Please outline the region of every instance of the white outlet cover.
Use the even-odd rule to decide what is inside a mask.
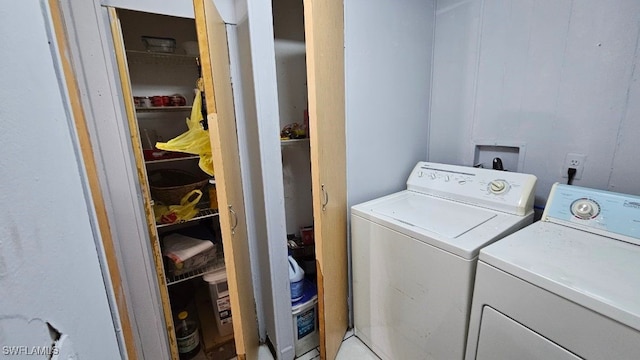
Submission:
[[[577,153],[568,153],[565,158],[561,172],[563,178],[568,178],[567,170],[572,167],[576,168],[576,173],[573,179],[578,180],[582,178],[584,167],[586,160],[586,155]],[[578,165],[573,164],[572,162],[578,162]]]

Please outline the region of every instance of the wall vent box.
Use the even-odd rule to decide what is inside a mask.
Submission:
[[[523,172],[524,164],[524,160],[525,144],[520,144],[496,141],[476,141],[474,144],[474,158],[473,165],[491,169],[493,164],[493,159],[497,157],[502,160],[503,168],[508,171],[517,172]]]

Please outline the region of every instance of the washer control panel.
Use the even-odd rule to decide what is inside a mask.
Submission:
[[[504,193],[510,190],[510,185],[506,180],[502,179],[495,179],[490,182],[488,188],[489,192],[490,192],[497,195],[500,194]]]
[[[535,186],[537,179],[533,175],[453,165],[425,162],[419,162],[414,168],[407,182],[407,189],[452,200],[519,215],[524,215],[532,211]]]
[[[630,242],[640,244],[640,196],[629,195],[556,183],[552,188],[541,220],[555,222]]]
[[[581,198],[574,201],[571,206],[571,212],[576,218],[584,220],[595,219],[600,213],[600,206],[595,200],[588,198]]]

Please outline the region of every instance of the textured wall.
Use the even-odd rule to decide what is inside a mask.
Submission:
[[[431,65],[433,43],[434,1],[413,0],[400,2],[350,0],[345,2],[345,72],[347,151],[347,186],[349,206],[406,188],[405,183],[410,172],[417,162],[426,159],[427,155]]]
[[[2,155],[0,159],[0,172],[2,179],[0,198],[4,210],[0,222],[0,346],[26,346],[22,356],[43,350],[32,346],[50,347],[57,338],[60,354],[74,354],[79,358],[112,360],[121,357],[96,249],[97,236],[94,232],[92,207],[85,193],[81,164],[77,155],[72,124],[58,77],[52,38],[45,2],[31,0],[18,2],[0,10],[0,28],[5,36],[0,37],[0,48],[4,49],[0,64],[5,71],[0,72],[0,126]],[[3,355],[8,355],[6,348],[0,348]]]
[[[565,182],[563,164],[567,153],[581,153],[587,155],[582,178],[573,182],[577,185],[636,194],[640,194],[640,163],[633,161],[640,149],[637,139],[640,134],[640,85],[638,81],[638,37],[640,29],[640,2],[622,0],[605,2],[593,0],[583,1],[486,0],[466,1],[437,1],[429,160],[469,165],[473,162],[474,142],[505,142],[525,144],[524,171],[538,176],[537,205],[543,205],[552,184],[557,181]]]

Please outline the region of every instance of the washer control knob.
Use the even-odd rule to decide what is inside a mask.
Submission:
[[[508,188],[508,184],[503,180],[494,180],[490,182],[489,187],[490,192],[497,194],[503,193]]]
[[[448,175],[446,175],[444,179],[445,179],[446,182],[450,181],[450,179]]]
[[[430,175],[431,179],[434,179],[435,181],[436,177],[437,177],[435,173],[431,173]]]
[[[584,199],[579,199],[573,202],[571,206],[571,210],[572,214],[580,219],[586,220],[589,219],[594,218],[600,213],[600,208],[598,204],[594,201],[590,199],[582,198]]]
[[[418,177],[422,178],[420,177],[424,177],[422,176],[424,175],[422,171],[419,171],[418,176]]]

